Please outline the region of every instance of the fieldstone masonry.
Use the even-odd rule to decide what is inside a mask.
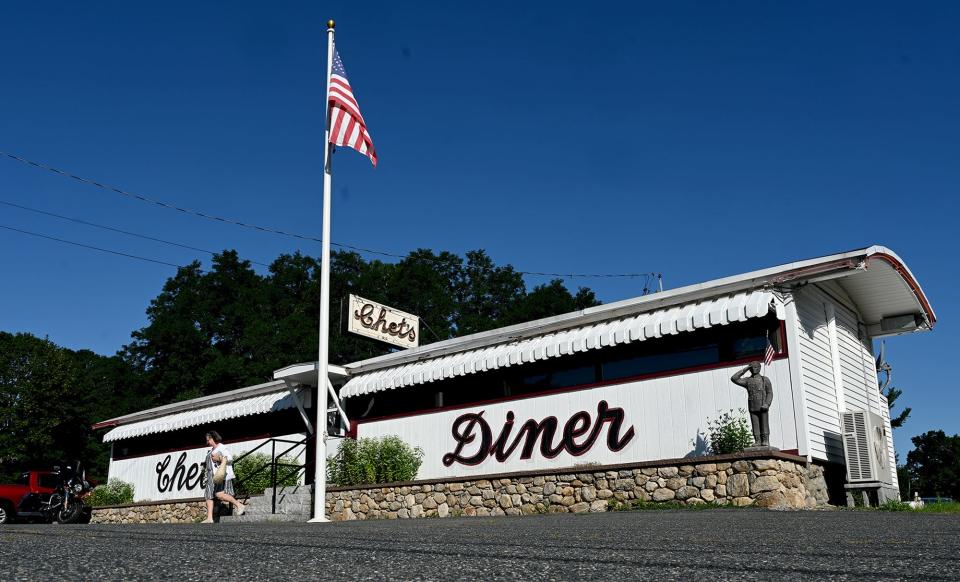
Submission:
[[[327,517],[334,521],[362,519],[398,519],[428,517],[524,515],[542,513],[570,513],[603,512],[638,501],[751,506],[774,509],[794,509],[815,508],[827,504],[827,490],[822,468],[816,465],[807,465],[802,457],[781,453],[765,453],[762,458],[747,454],[723,455],[612,467],[583,468],[539,474],[528,474],[438,482],[428,481],[347,488],[329,488],[326,498]]]
[[[335,521],[366,519],[399,519],[433,517],[524,515],[542,513],[572,513],[603,512],[639,501],[750,506],[774,509],[801,509],[825,506],[828,500],[823,471],[819,465],[807,465],[802,457],[776,452],[761,455],[746,453],[601,467],[583,467],[560,471],[503,475],[441,481],[425,481],[353,487],[330,487],[326,497],[327,517]],[[205,504],[201,498],[171,502],[156,502],[97,508],[92,511],[91,523],[195,523],[205,518]]]
[[[164,523],[196,523],[206,518],[206,503],[202,500],[186,500],[175,502],[159,502],[113,506],[93,508],[90,524]]]

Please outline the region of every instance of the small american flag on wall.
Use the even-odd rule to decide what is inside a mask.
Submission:
[[[767,341],[767,345],[764,356],[764,364],[768,366],[772,363],[775,355],[775,349],[768,336]]]
[[[367,156],[376,167],[377,161],[377,156],[370,136],[349,82],[341,59],[337,51],[334,51],[333,65],[329,85],[329,93],[328,97],[330,116],[330,143],[339,146],[347,146]]]

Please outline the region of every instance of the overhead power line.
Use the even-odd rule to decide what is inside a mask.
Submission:
[[[87,178],[76,175],[69,172],[4,151],[0,151],[0,155],[24,164],[48,171],[131,199],[209,220],[278,235],[316,242],[323,242],[320,238],[255,224],[184,207],[131,192]],[[648,284],[651,276],[656,277],[658,273],[570,273],[527,271],[515,270],[518,274],[561,278],[633,278],[644,277]],[[409,255],[371,249],[331,241],[331,245],[344,249],[369,254],[409,260]],[[439,261],[419,257],[415,260],[438,263]]]
[[[212,256],[218,254],[214,251],[138,233],[110,226],[99,224],[84,220],[34,208],[29,207],[7,201],[0,200],[0,204],[72,222],[106,230],[165,244],[195,251],[206,253]],[[251,263],[269,268],[269,264],[257,261],[250,260]]]
[[[320,239],[268,227],[261,226],[206,213],[201,211],[186,208],[131,192],[70,173],[63,170],[20,157],[11,153],[0,151],[2,155],[22,163],[52,172],[71,179],[130,198],[169,209],[215,221],[231,224],[243,227],[281,235],[320,242]]]
[[[57,242],[91,250],[143,261],[178,268],[184,268],[185,266],[161,260],[154,259],[120,251],[113,250],[77,242],[0,224],[0,229],[4,229],[10,231]],[[657,274],[647,274],[647,282],[644,287],[642,295],[647,295],[650,291],[648,287],[650,276]],[[170,243],[179,246],[185,246],[175,243]],[[0,201],[0,203],[7,203]]]
[[[182,265],[132,254],[94,246],[55,237],[0,224],[0,228],[28,235],[58,242],[72,245],[88,249],[153,263],[165,265],[177,268],[183,267]]]

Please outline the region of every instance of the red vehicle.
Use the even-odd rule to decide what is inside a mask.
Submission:
[[[15,518],[28,519],[43,519],[43,516],[27,509],[21,513],[21,505],[24,500],[39,498],[47,501],[61,483],[59,475],[51,471],[29,471],[22,474],[16,483],[0,485],[0,524],[11,523]]]

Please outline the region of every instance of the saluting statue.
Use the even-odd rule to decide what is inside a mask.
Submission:
[[[748,406],[751,418],[753,436],[756,446],[769,446],[769,424],[768,411],[773,399],[773,393],[772,384],[769,378],[760,375],[761,364],[759,361],[751,363],[746,367],[734,374],[730,380],[734,383],[747,389],[748,395]],[[747,378],[742,378],[747,371],[751,371],[751,376]]]

